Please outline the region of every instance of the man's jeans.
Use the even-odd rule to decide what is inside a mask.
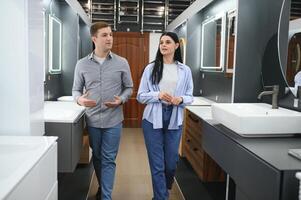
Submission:
[[[153,129],[153,124],[147,121],[148,120],[143,120],[142,125],[145,141],[146,146],[149,160],[150,168],[152,176],[152,181],[154,196],[154,200],[167,200],[169,196],[168,191],[172,187],[178,159],[178,149],[180,141],[182,129],[182,125],[176,130],[168,130],[168,127],[172,110],[172,105],[167,107],[163,107],[163,129]]]
[[[114,181],[115,175],[115,170],[116,166],[115,161],[117,154],[119,146],[121,133],[122,124],[121,123],[111,128],[100,128],[88,127],[90,145],[93,151],[92,152],[93,163],[98,181],[99,185],[100,185],[101,191],[102,200],[111,200],[111,196],[113,188]]]

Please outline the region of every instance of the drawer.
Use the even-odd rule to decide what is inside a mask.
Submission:
[[[202,120],[192,113],[188,112],[187,113],[186,118],[187,116],[186,123],[186,129],[189,130],[190,130],[190,132],[196,135],[202,136]]]
[[[189,135],[190,139],[193,140],[194,143],[198,146],[202,146],[202,139],[201,135],[197,134],[191,130],[190,129],[186,129],[186,135]]]
[[[193,154],[193,155],[198,161],[202,161],[203,159],[203,152],[204,152],[201,146],[200,146],[195,142],[194,142],[193,138],[192,138],[188,135],[187,135],[185,144],[187,149],[188,148],[189,148],[189,152]]]
[[[192,128],[196,130],[200,129],[201,125],[202,126],[201,122],[202,124],[202,120],[197,116],[189,111],[188,110],[186,117],[187,115],[187,124]]]
[[[198,176],[201,180],[204,180],[203,171],[203,162],[202,160],[191,147],[190,144],[185,143],[184,147],[185,151],[185,154],[187,159]]]

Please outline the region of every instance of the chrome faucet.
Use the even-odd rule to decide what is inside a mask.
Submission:
[[[262,96],[268,95],[272,95],[272,109],[277,109],[278,107],[278,97],[279,89],[279,85],[275,85],[271,86],[264,86],[265,89],[272,88],[272,90],[268,91],[264,91],[259,94],[257,98],[260,99],[261,99]]]

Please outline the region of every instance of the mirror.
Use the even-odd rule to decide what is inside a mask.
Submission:
[[[288,39],[289,37],[288,47],[287,60],[285,74],[288,86],[296,97],[296,91],[297,86],[301,86],[301,19],[295,19],[290,21],[289,28],[289,34]]]
[[[225,65],[226,69],[226,73],[233,73],[235,57],[235,51],[236,47],[235,43],[236,39],[236,18],[237,20],[236,10],[231,10],[233,11],[229,11],[227,15],[227,21],[226,40],[226,63]]]
[[[49,15],[49,27],[48,31],[49,37],[49,58],[49,72],[54,74],[61,73],[61,65],[62,61],[61,57],[62,45],[62,24],[60,20],[54,16],[53,15]]]
[[[201,70],[208,71],[218,71],[222,72],[224,68],[224,64],[225,30],[225,15],[226,14],[222,13],[206,20],[202,23],[201,40]]]
[[[286,87],[286,93],[290,91],[296,96],[296,87],[301,85],[301,4],[299,4],[294,0],[283,0],[283,2],[279,24],[279,32],[278,41],[279,57],[283,59],[281,63],[281,67],[282,73],[286,81],[287,86]],[[286,28],[287,40],[286,46],[281,46],[281,41],[279,40],[283,40],[284,33],[281,32],[284,26]],[[280,50],[285,48],[282,47],[286,47],[284,53]],[[288,29],[284,24],[286,23],[288,24]],[[284,54],[285,56],[281,55]]]

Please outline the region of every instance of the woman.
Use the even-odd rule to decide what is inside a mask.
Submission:
[[[141,103],[146,104],[143,116],[142,126],[147,150],[152,177],[153,191],[155,200],[167,200],[169,195],[168,190],[172,188],[178,157],[178,149],[181,137],[183,117],[183,112],[185,105],[192,103],[193,99],[192,93],[193,91],[193,84],[191,72],[189,67],[181,63],[182,61],[181,52],[179,46],[179,40],[176,34],[172,32],[166,32],[161,35],[160,42],[155,61],[146,66],[143,73],[137,96],[137,100]]]

